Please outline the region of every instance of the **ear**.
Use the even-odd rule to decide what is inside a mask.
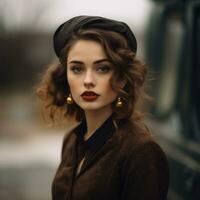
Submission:
[[[126,86],[127,80],[123,79],[124,80],[120,80],[118,83],[118,85],[121,89],[124,88],[125,84]]]

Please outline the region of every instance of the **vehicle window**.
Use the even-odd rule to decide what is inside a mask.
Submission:
[[[184,27],[183,26],[182,21],[179,15],[178,14],[174,14],[169,17],[166,22],[166,29],[164,39],[164,44],[163,61],[161,71],[159,77],[160,82],[159,83],[159,89],[156,102],[157,102],[157,110],[160,114],[164,114],[170,112],[170,110],[174,107],[176,99],[177,91],[178,87],[177,86],[179,71],[178,66],[179,68],[180,57],[182,45]]]
[[[195,138],[200,140],[200,135],[199,133],[200,129],[199,125],[200,127],[200,36],[199,38],[200,32],[200,15],[199,10],[200,12],[200,6],[198,6],[194,13],[194,28],[193,33],[194,31],[193,49],[192,54],[193,52],[192,58],[193,56],[193,62],[192,81],[192,103],[191,107],[193,108],[192,126],[194,130],[194,132]]]

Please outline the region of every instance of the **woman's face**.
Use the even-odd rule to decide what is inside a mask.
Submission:
[[[100,43],[90,40],[78,40],[70,49],[68,54],[67,63],[67,77],[71,93],[74,100],[83,110],[88,111],[92,111],[102,109],[111,109],[111,103],[117,98],[117,94],[111,87],[109,81],[113,73],[114,69],[107,57],[103,48]]]

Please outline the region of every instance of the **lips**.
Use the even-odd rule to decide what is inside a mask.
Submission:
[[[84,92],[81,96],[85,101],[93,101],[95,100],[100,96],[94,92],[90,91],[88,91]]]

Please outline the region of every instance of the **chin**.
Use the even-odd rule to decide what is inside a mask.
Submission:
[[[102,104],[95,102],[90,102],[88,103],[82,103],[78,105],[84,110],[87,111],[95,111],[103,109],[103,110],[106,109],[110,109],[111,103],[105,104],[106,103]]]
[[[91,105],[80,105],[80,107],[84,110],[89,110],[87,111],[92,110],[90,111],[98,110],[102,108],[101,106]]]

